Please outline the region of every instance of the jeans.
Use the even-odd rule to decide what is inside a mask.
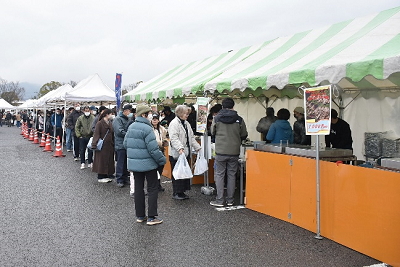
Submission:
[[[216,199],[219,203],[224,201],[224,179],[226,173],[227,175],[227,199],[226,197],[227,202],[233,202],[234,200],[235,184],[236,180],[236,176],[238,169],[239,164],[238,162],[239,156],[217,155],[215,157],[215,165],[216,165],[214,174],[214,178],[217,191],[217,195]]]
[[[91,164],[93,160],[93,150],[89,149],[87,149],[87,144],[88,144],[90,137],[83,137],[79,138],[80,156],[81,165],[83,163],[85,163],[85,154],[86,150],[88,150],[88,164]]]
[[[68,128],[66,130],[66,146],[67,150],[72,150],[72,130]]]
[[[137,217],[142,217],[146,216],[145,206],[144,181],[147,180],[148,204],[148,217],[154,217],[158,215],[157,211],[158,191],[158,183],[157,170],[155,169],[150,171],[144,172],[133,172],[134,177],[135,191],[135,211]]]
[[[129,173],[127,169],[127,156],[126,151],[125,149],[121,149],[116,151],[116,175],[117,183],[127,183],[129,180]]]
[[[21,124],[21,122],[19,121],[17,121],[17,127],[20,128]]]

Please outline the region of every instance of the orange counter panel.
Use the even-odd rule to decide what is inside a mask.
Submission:
[[[288,221],[290,201],[290,159],[283,155],[259,152],[249,151],[247,155],[246,177],[246,207],[253,210],[278,218],[282,220]]]
[[[317,161],[302,157],[289,157],[292,159],[291,186],[291,199],[290,206],[291,218],[290,222],[310,231],[316,232],[317,227],[316,204],[316,162]]]
[[[360,252],[394,266],[400,266],[400,173],[320,161],[320,189],[321,235]],[[294,224],[311,231],[316,232],[316,160],[308,158],[254,151],[248,151],[246,165],[246,207],[272,216]],[[287,218],[290,213],[291,219]]]
[[[400,173],[341,164],[337,165],[329,162],[324,162],[320,165],[321,187],[321,234],[337,242],[394,266],[400,266]]]

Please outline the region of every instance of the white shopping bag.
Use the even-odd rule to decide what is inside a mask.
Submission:
[[[173,170],[173,173],[174,179],[178,180],[179,179],[189,179],[193,177],[193,176],[192,172],[184,153],[182,153],[178,158],[177,162]]]
[[[204,173],[208,170],[208,165],[207,161],[204,156],[204,154],[202,150],[200,150],[198,154],[197,159],[195,163],[194,175],[200,175]]]

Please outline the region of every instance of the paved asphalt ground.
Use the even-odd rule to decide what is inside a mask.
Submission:
[[[164,221],[162,225],[151,226],[135,223],[134,202],[129,196],[129,188],[118,189],[115,183],[101,184],[97,182],[96,174],[87,169],[81,171],[79,162],[74,162],[70,152],[63,158],[54,158],[52,153],[42,152],[42,148],[23,138],[16,127],[9,128],[3,126],[0,130],[0,160],[1,180],[0,195],[1,205],[0,266],[368,266],[379,262],[327,239],[316,240],[313,233],[277,219],[246,209],[227,211],[218,211],[208,204],[212,197],[200,194],[200,186],[193,186],[189,200],[179,201],[171,199],[172,187],[170,183],[164,183],[166,191],[159,194],[159,215]]]

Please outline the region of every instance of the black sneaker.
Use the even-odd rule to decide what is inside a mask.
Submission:
[[[173,197],[172,198],[176,200],[183,200],[186,199],[178,194],[173,194]]]
[[[180,197],[183,197],[185,199],[189,199],[189,196],[184,193],[182,193],[181,192]]]
[[[224,207],[224,203],[216,200],[214,200],[210,202],[210,205],[218,207]]]

